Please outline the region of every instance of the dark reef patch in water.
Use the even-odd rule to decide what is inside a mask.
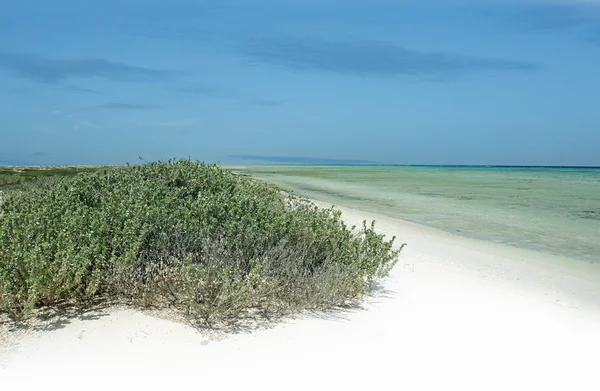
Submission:
[[[474,198],[473,196],[469,195],[460,195],[444,194],[440,193],[424,192],[420,192],[419,195],[432,197],[437,198],[453,199],[460,200],[473,200]]]
[[[579,215],[579,217],[586,219],[596,220],[600,220],[600,212],[595,210],[583,210]]]

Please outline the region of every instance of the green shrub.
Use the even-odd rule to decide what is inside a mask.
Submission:
[[[234,174],[217,166],[184,160],[161,162],[83,174],[24,192],[7,192],[0,202],[0,310],[19,317],[34,308],[66,301],[70,302],[102,297],[124,298],[137,305],[171,305],[183,310],[191,317],[207,321],[231,319],[251,310],[278,313],[293,310],[334,306],[365,293],[376,279],[385,276],[396,262],[400,251],[392,248],[393,239],[388,241],[365,222],[361,230],[345,226],[339,211],[318,208],[309,201],[287,194],[270,184]]]

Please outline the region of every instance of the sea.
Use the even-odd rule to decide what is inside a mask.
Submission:
[[[523,167],[489,166],[384,166],[377,165],[302,166],[271,165],[267,166],[245,166],[241,171],[308,198],[422,224],[474,238],[537,250],[600,263],[600,168],[588,167]]]

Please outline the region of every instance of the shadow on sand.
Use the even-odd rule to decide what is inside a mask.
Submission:
[[[12,317],[5,313],[0,313],[0,326],[6,329],[10,332],[29,331],[37,332],[42,331],[55,331],[64,328],[74,320],[96,320],[111,313],[107,310],[118,304],[114,302],[105,300],[96,300],[83,303],[74,304],[70,303],[62,303],[37,309],[23,319],[19,319]]]
[[[252,333],[257,331],[270,329],[288,321],[303,319],[320,319],[330,321],[348,321],[353,313],[368,310],[368,307],[393,297],[396,293],[384,287],[383,282],[375,284],[367,295],[360,299],[353,300],[339,306],[330,309],[310,310],[299,312],[288,311],[272,312],[257,310],[231,320],[217,323],[212,323],[187,317],[180,311],[175,308],[155,307],[140,307],[117,301],[102,299],[79,304],[65,303],[46,307],[35,310],[24,319],[15,319],[10,317],[5,313],[0,313],[0,330],[5,336],[1,339],[18,340],[20,336],[32,332],[56,331],[65,328],[75,320],[86,321],[93,321],[112,314],[115,309],[131,309],[143,312],[148,315],[184,324],[205,335],[208,342],[224,339],[231,335]]]

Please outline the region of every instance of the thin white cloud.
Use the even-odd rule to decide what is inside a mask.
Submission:
[[[83,120],[80,120],[73,123],[73,129],[77,131],[85,129],[99,129],[100,127],[101,126],[92,122]]]
[[[140,121],[133,121],[134,125],[142,127],[148,127],[159,128],[163,127],[168,128],[168,127],[173,128],[191,127],[197,124],[197,119],[193,118],[184,118],[186,119],[181,119],[158,121],[150,121],[146,122]]]
[[[250,64],[270,65],[294,71],[306,71],[331,72],[351,75],[389,77],[406,76],[434,80],[457,79],[467,75],[483,72],[536,72],[539,67],[535,64],[525,61],[509,60],[498,58],[489,58],[465,55],[457,53],[414,50],[382,42],[331,41],[308,38],[281,37],[254,41],[242,48],[242,54],[247,57]]]
[[[159,81],[169,79],[174,73],[170,71],[132,65],[96,58],[68,59],[62,59],[46,58],[30,54],[5,52],[0,52],[0,68],[4,69],[17,77],[27,79],[34,82],[47,83],[59,83],[72,78],[103,78],[107,80],[124,82],[141,81]]]

